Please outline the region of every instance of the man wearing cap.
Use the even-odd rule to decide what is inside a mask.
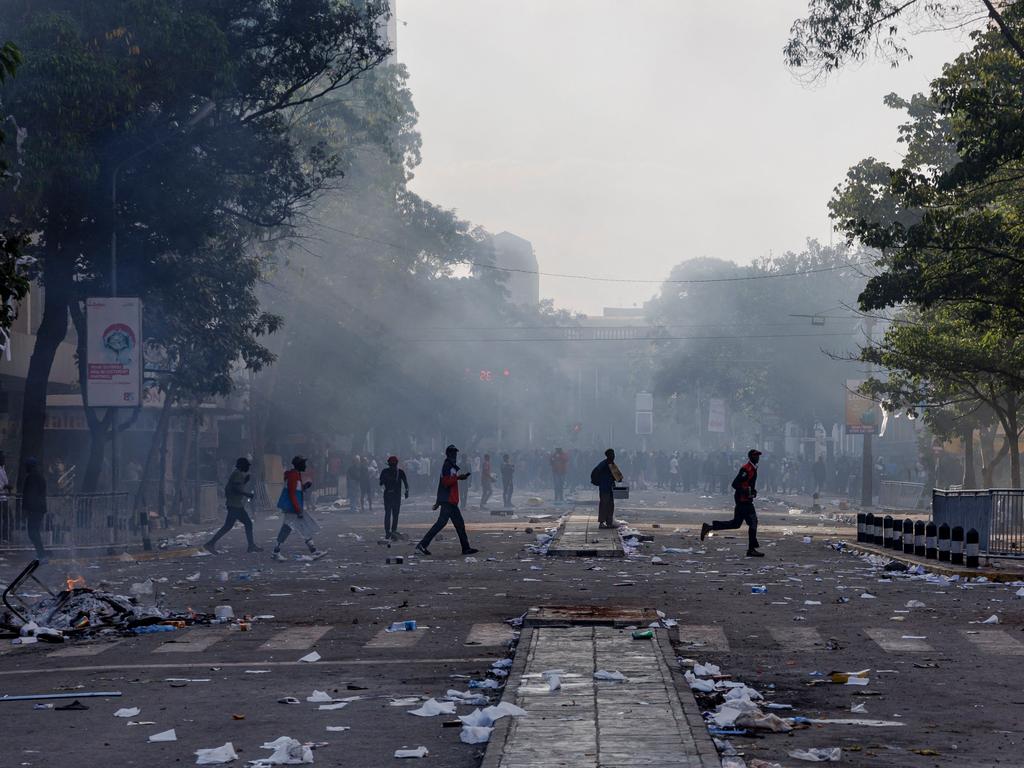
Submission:
[[[387,459],[387,467],[381,471],[378,484],[384,488],[382,496],[385,514],[384,522],[385,530],[385,538],[390,540],[398,538],[397,524],[400,511],[403,485],[406,500],[409,495],[409,485],[405,471],[399,468],[399,458],[393,455]]]
[[[446,447],[446,457],[440,474],[436,499],[440,509],[438,519],[420,542],[416,546],[415,550],[420,554],[428,556],[432,553],[427,548],[435,536],[451,521],[459,538],[464,556],[474,554],[478,551],[470,546],[459,506],[459,482],[467,479],[470,473],[460,473],[456,462],[459,451],[453,444]]]
[[[734,518],[730,521],[714,520],[711,524],[703,523],[699,537],[702,541],[713,531],[737,529],[745,522],[748,526],[748,557],[764,557],[763,553],[758,551],[757,528],[758,523],[753,501],[757,494],[756,488],[757,468],[761,452],[755,449],[748,451],[748,462],[743,465],[732,483],[735,503]]]

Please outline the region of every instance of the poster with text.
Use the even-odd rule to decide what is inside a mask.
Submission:
[[[864,380],[846,380],[845,409],[846,434],[878,434],[878,429],[880,417],[880,410],[877,403],[858,394],[857,390]]]
[[[87,298],[87,389],[85,395],[87,405],[93,407],[139,407],[141,400],[141,392],[143,361],[141,318],[141,301],[137,298]]]
[[[708,402],[709,403],[707,431],[710,433],[724,433],[726,430],[726,404],[724,399],[711,398]]]

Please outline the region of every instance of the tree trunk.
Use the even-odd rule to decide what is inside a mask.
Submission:
[[[1021,468],[1020,459],[1018,418],[1016,397],[1012,397],[1007,413],[1006,440],[1009,445],[1009,451],[1011,466],[1011,487],[1018,490],[1021,486]]]
[[[41,467],[45,467],[44,438],[48,382],[56,352],[67,334],[68,310],[72,289],[72,283],[69,276],[64,274],[59,263],[55,265],[49,259],[44,262],[43,274],[44,294],[44,309],[26,376],[21,428],[20,462],[18,468],[19,485],[23,477],[23,470],[26,458],[33,457],[39,461]]]
[[[964,464],[963,487],[966,489],[973,489],[977,487],[976,482],[974,447],[973,443],[975,430],[974,427],[967,427],[962,430],[961,439],[963,443],[963,458]]]
[[[165,400],[152,438],[143,469],[141,480],[135,496],[133,507],[133,514],[138,513],[146,501],[146,494],[145,490],[149,481],[160,447],[163,442],[169,422],[172,400],[172,394],[169,390],[165,396]]]
[[[107,444],[110,438],[110,428],[112,421],[112,410],[109,410],[103,419],[97,419],[95,426],[90,422],[90,449],[82,484],[82,491],[86,493],[92,493],[97,491]]]

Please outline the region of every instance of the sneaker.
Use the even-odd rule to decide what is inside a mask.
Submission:
[[[222,553],[211,543],[207,543],[203,545],[203,549],[212,554],[218,555]]]
[[[311,551],[310,555],[314,561],[320,559],[329,553],[325,550],[316,550],[312,552]]]
[[[704,541],[706,537],[710,534],[713,528],[710,524],[703,523],[701,527],[700,536],[700,540]]]
[[[247,548],[247,552],[252,553],[259,553],[265,551],[261,546],[255,545],[251,545]]]
[[[282,562],[286,560],[285,556],[279,551],[275,550],[272,554],[272,560],[276,561],[280,561]]]
[[[475,554],[479,552],[479,550],[471,547],[462,550],[462,554],[467,556]]]
[[[425,547],[421,544],[417,544],[415,548],[415,552],[422,555],[429,556],[431,555],[430,551]]]
[[[746,557],[765,557],[764,553],[760,552],[755,549],[747,550]]]

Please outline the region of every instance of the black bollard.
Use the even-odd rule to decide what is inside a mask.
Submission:
[[[980,564],[979,558],[980,544],[980,536],[976,529],[972,528],[967,531],[966,535],[965,556],[966,566],[970,568],[978,568]]]
[[[913,554],[914,548],[914,522],[908,518],[902,522],[902,550],[904,554]]]
[[[938,560],[942,562],[949,562],[951,545],[950,538],[950,528],[948,524],[944,523],[938,527]]]
[[[893,549],[893,517],[887,514],[883,519],[883,546],[888,549]]]
[[[880,517],[876,516],[872,513],[868,513],[865,522],[867,537],[867,541],[876,545],[882,544],[881,537],[881,521]]]
[[[866,515],[863,513],[857,513],[857,542],[862,543],[866,541]]]
[[[956,565],[964,565],[964,531],[962,527],[958,526],[952,529],[950,541],[950,563]]]
[[[928,559],[936,559],[938,555],[937,542],[937,528],[934,522],[929,522],[925,527],[925,557]]]
[[[920,557],[926,557],[926,525],[924,521],[919,520],[914,523],[914,555]]]

